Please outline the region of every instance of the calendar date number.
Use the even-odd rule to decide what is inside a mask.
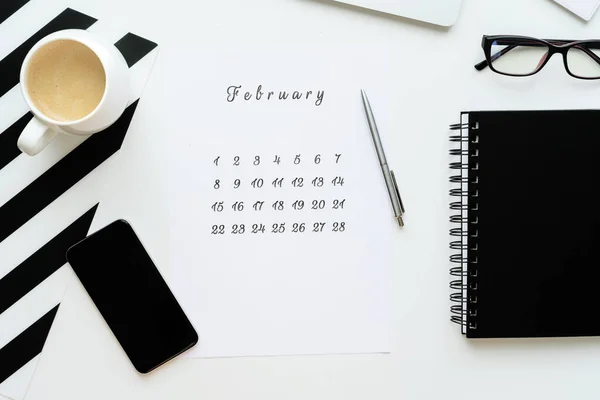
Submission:
[[[274,234],[279,235],[286,234],[323,233],[327,232],[340,233],[346,231],[346,222],[342,221],[333,223],[323,222],[315,222],[311,223],[303,222],[294,222],[290,224],[286,224],[286,222],[279,222],[271,224],[269,229],[265,223],[253,223],[252,225],[240,224],[235,224],[228,226],[221,224],[212,225],[211,230],[211,235],[225,235],[228,233],[232,235],[242,235],[246,233],[258,235],[263,234]]]

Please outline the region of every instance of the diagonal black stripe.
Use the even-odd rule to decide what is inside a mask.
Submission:
[[[139,100],[128,107],[118,121],[105,130],[90,137],[7,202],[0,209],[0,242],[1,242],[74,185],[106,160],[120,148],[124,139]]]
[[[0,24],[8,18],[26,4],[30,0],[3,0],[0,3]]]
[[[158,47],[156,43],[131,33],[127,33],[125,36],[115,43],[115,45],[125,58],[129,68],[140,60],[156,47]]]
[[[39,354],[42,350],[60,303],[15,338],[4,347],[0,348],[0,384]]]
[[[27,124],[33,116],[32,112],[28,112],[3,132],[0,136],[0,170],[17,157],[21,152],[17,146],[17,141],[19,136]]]
[[[26,55],[33,46],[38,41],[49,34],[62,29],[86,29],[96,22],[95,18],[89,16],[69,8],[67,8],[60,14],[33,35],[2,60],[0,60],[0,97],[4,95],[18,83],[19,79],[19,74],[21,65]]]
[[[84,239],[88,232],[98,205],[98,203],[52,239],[19,265],[9,272],[7,275],[0,279],[0,314],[1,314],[65,264],[66,260],[65,255],[68,248],[74,244]]]

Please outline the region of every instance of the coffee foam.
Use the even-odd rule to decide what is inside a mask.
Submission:
[[[26,86],[28,94],[36,108],[43,114],[51,119],[62,122],[78,120],[86,116],[96,109],[104,94],[106,85],[105,71],[99,58],[90,48],[76,41],[70,40],[56,40],[43,46],[34,53],[30,60],[26,75]]]

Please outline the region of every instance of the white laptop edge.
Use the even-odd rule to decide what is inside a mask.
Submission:
[[[418,20],[446,27],[452,26],[457,20],[462,0],[333,0],[338,2],[345,3],[360,7],[374,10],[411,19]]]

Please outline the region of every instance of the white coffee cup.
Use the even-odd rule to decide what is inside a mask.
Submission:
[[[127,107],[131,92],[130,85],[129,68],[123,56],[113,44],[85,30],[70,29],[53,33],[47,36],[34,45],[25,58],[20,71],[20,82],[22,93],[28,106],[34,115],[19,137],[17,145],[20,150],[29,155],[35,155],[45,148],[58,133],[87,136],[100,131],[108,127],[116,121]],[[42,112],[34,103],[31,98],[26,77],[28,69],[36,52],[46,45],[58,40],[68,40],[81,43],[91,50],[99,59],[104,69],[105,77],[105,86],[103,95],[95,109],[83,117],[75,120],[61,121],[50,117]]]

